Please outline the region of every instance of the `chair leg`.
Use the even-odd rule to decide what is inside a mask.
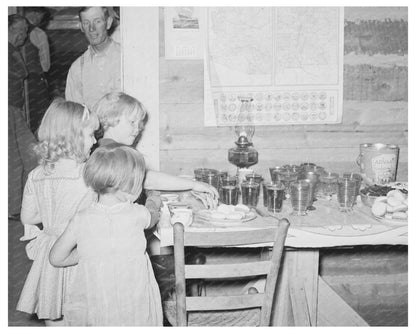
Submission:
[[[197,294],[198,292],[198,296],[206,296],[206,287],[205,280],[200,280],[198,283],[197,287],[198,289]]]

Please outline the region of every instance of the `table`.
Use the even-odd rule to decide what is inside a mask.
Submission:
[[[319,248],[361,245],[408,245],[408,224],[376,219],[372,216],[369,208],[364,206],[359,201],[351,214],[339,212],[336,202],[324,200],[318,200],[315,204],[316,210],[311,212],[306,216],[290,216],[288,208],[284,208],[276,217],[287,217],[291,223],[285,245],[289,248],[284,257],[282,269],[278,284],[274,314],[272,318],[272,324],[276,326],[367,326],[367,323],[318,275],[319,263]],[[207,223],[193,223],[186,231],[197,231],[214,232],[219,229],[231,232],[249,228],[253,229],[269,227],[276,224],[277,220],[271,217],[263,216],[258,216],[253,220],[245,223],[226,226],[218,226]],[[168,216],[163,215],[159,228],[161,247],[173,245],[173,235]]]

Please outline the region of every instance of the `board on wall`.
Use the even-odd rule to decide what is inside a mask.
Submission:
[[[122,72],[123,84],[123,91],[141,101],[147,110],[147,121],[145,130],[142,134],[139,142],[137,148],[145,158],[147,167],[154,170],[159,170],[159,38],[159,9],[156,7],[121,7]]]

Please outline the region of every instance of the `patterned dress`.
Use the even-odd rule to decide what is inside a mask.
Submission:
[[[25,235],[20,240],[31,240],[26,247],[27,256],[34,261],[26,280],[17,306],[17,310],[29,313],[36,313],[40,319],[59,319],[62,315],[62,306],[66,297],[67,289],[73,278],[76,271],[76,266],[65,268],[56,268],[49,263],[49,252],[54,243],[64,230],[76,212],[90,205],[95,199],[94,193],[86,187],[82,177],[83,164],[77,164],[74,160],[62,159],[56,164],[54,173],[48,174],[39,166],[30,173],[24,189],[21,218],[25,226]],[[42,223],[44,229],[41,230],[34,224]]]
[[[150,222],[150,213],[144,206],[128,202],[124,202],[110,207],[95,203],[76,215],[70,226],[76,240],[79,257],[77,276],[70,288],[67,301],[64,306],[64,316],[67,323],[74,326],[162,326],[163,318],[160,294],[159,290],[146,249],[146,241],[143,230],[148,227]]]

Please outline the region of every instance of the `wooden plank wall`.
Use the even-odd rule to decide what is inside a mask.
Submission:
[[[400,145],[400,154],[398,172],[398,180],[407,180],[408,170],[408,67],[407,63],[408,37],[407,7],[345,7],[344,50],[344,103],[343,120],[341,124],[327,125],[257,126],[253,141],[255,147],[259,152],[259,163],[252,168],[268,178],[268,167],[290,163],[313,162],[335,172],[352,171],[359,171],[355,161],[359,151],[359,144],[380,142]],[[210,167],[235,172],[235,167],[227,161],[227,150],[234,146],[235,137],[232,128],[203,127],[203,60],[165,60],[164,55],[164,8],[160,9],[160,169],[171,174],[192,174],[195,167]]]

